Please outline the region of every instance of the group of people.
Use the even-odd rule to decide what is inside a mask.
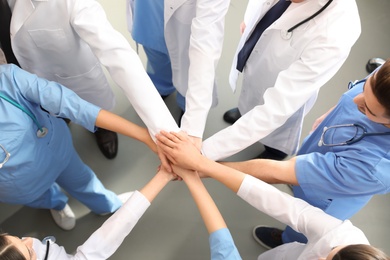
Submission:
[[[231,87],[235,90],[238,79],[242,75],[242,87],[238,108],[227,111],[222,118],[233,125],[202,141],[209,109],[217,103],[215,72],[222,52],[225,16],[230,4],[229,0],[210,1],[206,0],[127,0],[128,27],[137,44],[141,44],[147,56],[146,70],[125,38],[110,25],[101,6],[94,0],[37,1],[31,0],[0,0],[0,43],[9,64],[0,65],[0,127],[0,202],[50,209],[54,220],[62,229],[69,230],[75,227],[75,216],[68,204],[64,190],[99,215],[114,213],[73,255],[68,255],[62,247],[30,238],[19,239],[5,233],[0,235],[0,259],[106,259],[113,254],[164,186],[174,179],[180,179],[187,185],[209,232],[211,259],[240,259],[240,254],[222,216],[200,178],[212,178],[220,182],[254,207],[286,224],[286,230],[260,226],[253,230],[254,239],[270,250],[260,255],[258,259],[390,259],[385,253],[371,246],[363,233],[348,220],[367,203],[373,195],[390,192],[390,181],[386,171],[390,164],[390,98],[390,59],[363,80],[352,83],[337,105],[315,122],[312,132],[298,149],[304,117],[312,107],[322,86],[331,79],[342,65],[360,34],[360,19],[355,0],[250,0],[240,29],[242,34],[229,77]],[[108,159],[114,159],[118,150],[117,132],[145,143],[160,158],[161,164],[158,171],[141,190],[118,195],[106,189],[93,172],[80,158],[74,148],[67,124],[70,120],[95,133],[99,148]],[[122,90],[147,128],[141,127],[109,111],[114,107],[115,99],[103,71],[102,65]],[[255,142],[261,142],[265,149],[256,159],[240,162],[216,162],[244,149]],[[176,91],[178,105],[183,112],[177,124],[164,103],[164,98]],[[280,191],[267,183],[283,183],[293,185],[294,197]]]

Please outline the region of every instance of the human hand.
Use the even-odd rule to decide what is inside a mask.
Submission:
[[[180,178],[177,174],[172,171],[173,172],[169,172],[165,170],[165,169],[160,166],[159,166],[157,170],[157,175],[161,175],[162,177],[168,181],[177,180],[179,178]]]
[[[186,182],[193,178],[195,179],[199,179],[200,177],[196,171],[187,169],[177,166],[173,165],[175,166],[172,166],[173,170],[174,173],[179,177]]]
[[[202,139],[198,137],[193,136],[189,136],[189,137],[191,141],[200,152],[202,144]]]
[[[172,173],[172,169],[171,164],[168,159],[167,157],[161,148],[157,144],[157,154],[160,160],[161,164],[160,168],[161,168],[170,173]]]
[[[202,158],[202,156],[200,152],[191,141],[189,137],[184,133],[181,132],[177,133],[173,132],[169,133],[161,130],[160,134],[157,134],[156,137],[158,141],[157,144],[167,157],[172,164],[180,166],[185,168],[190,169],[196,170],[196,168]]]

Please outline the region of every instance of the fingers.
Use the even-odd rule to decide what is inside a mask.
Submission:
[[[161,162],[161,164],[162,168],[169,172],[169,173],[173,173],[171,172],[173,171],[171,166],[167,158],[167,157],[162,151],[158,150],[158,155]]]
[[[164,132],[168,135],[165,135],[162,131],[161,134],[156,134],[156,139],[159,141],[160,145],[158,146],[163,147],[173,148],[175,146],[175,142],[174,142],[170,139],[173,138],[171,134]]]

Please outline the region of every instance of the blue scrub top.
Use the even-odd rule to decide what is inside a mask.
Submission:
[[[83,100],[72,91],[57,83],[45,80],[27,72],[14,65],[0,65],[0,89],[1,93],[12,99],[34,114],[40,124],[48,129],[48,134],[41,138],[37,137],[38,127],[28,115],[18,108],[6,101],[0,98],[0,127],[1,131],[0,142],[11,155],[9,159],[0,170],[0,201],[7,203],[23,203],[34,200],[43,190],[47,190],[58,176],[59,164],[69,160],[69,153],[73,148],[68,128],[63,120],[55,117],[56,116],[69,118],[74,122],[83,126],[91,131],[95,131],[95,124],[100,108]],[[60,163],[50,160],[53,152],[60,159]],[[4,150],[0,149],[0,161],[4,161],[5,155]],[[17,191],[21,189],[29,191],[21,195]],[[13,194],[8,202],[5,198],[10,197],[11,192]],[[50,112],[52,115],[42,110],[41,107]]]
[[[135,41],[140,44],[146,47],[159,51],[163,53],[168,54],[168,52],[165,41],[164,32],[164,0],[136,0],[134,4],[134,12],[133,21],[132,36]]]
[[[299,186],[294,188],[294,195],[305,200],[315,206],[319,207],[329,214],[341,219],[349,218],[363,207],[374,194],[383,194],[390,192],[390,136],[367,136],[354,144],[330,147],[318,145],[324,127],[345,124],[357,123],[366,127],[368,132],[390,132],[389,127],[371,121],[357,109],[357,105],[353,101],[354,97],[363,92],[363,81],[344,94],[335,108],[324,120],[313,133],[306,138],[298,153],[295,168]],[[328,141],[336,143],[353,137],[355,131],[351,128],[337,128]]]
[[[211,260],[232,260],[241,259],[240,255],[235,245],[232,237],[229,230],[227,228],[223,228],[218,230],[211,233],[209,239],[210,248],[211,256]]]

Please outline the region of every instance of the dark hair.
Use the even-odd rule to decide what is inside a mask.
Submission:
[[[379,69],[376,73],[375,78],[371,76],[371,84],[373,93],[377,99],[378,101],[385,109],[386,116],[390,118],[390,59],[387,59],[387,60]]]
[[[355,245],[349,245],[343,248],[335,254],[332,260],[390,260],[389,256],[388,256],[382,251],[376,248],[369,245],[359,244]]]
[[[3,260],[27,260],[17,248],[13,245],[10,242],[7,238],[8,234],[6,233],[0,233],[0,259]]]

